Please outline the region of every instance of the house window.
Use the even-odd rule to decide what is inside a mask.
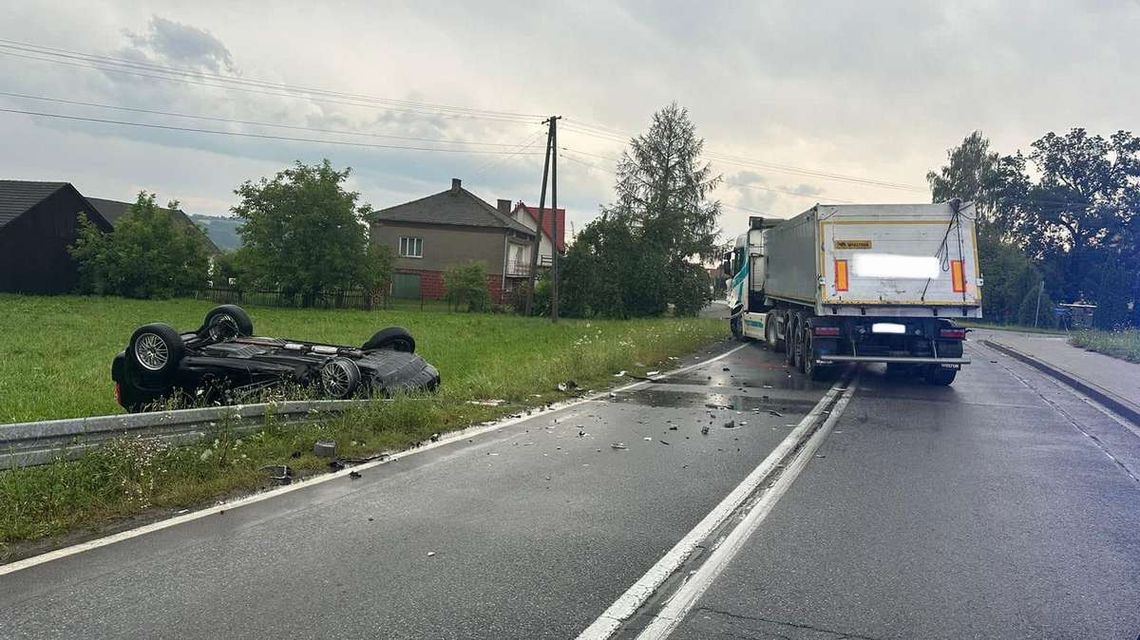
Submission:
[[[423,258],[422,247],[423,242],[422,238],[412,237],[400,237],[399,253],[400,257]]]

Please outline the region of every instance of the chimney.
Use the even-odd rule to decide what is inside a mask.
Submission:
[[[497,199],[497,207],[500,213],[509,216],[512,214],[512,201],[508,199]]]
[[[457,178],[452,178],[451,193],[458,193],[461,188],[461,179]]]

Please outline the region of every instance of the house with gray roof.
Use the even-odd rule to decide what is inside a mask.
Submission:
[[[179,209],[171,209],[159,206],[159,211],[166,213],[177,227],[184,228],[192,230],[198,238],[209,256],[215,256],[221,253],[219,247],[211,240],[206,232],[195,224],[188,215]],[[88,197],[87,199],[112,226],[117,226],[119,220],[123,218],[135,203],[98,198]]]
[[[476,262],[485,264],[492,299],[501,303],[509,292],[527,279],[535,232],[514,218],[511,200],[498,200],[498,206],[493,206],[462,187],[461,179],[453,178],[450,189],[375,212],[370,219],[370,241],[389,247],[395,257],[393,291],[396,297],[443,299],[444,293],[442,274],[453,266]]]

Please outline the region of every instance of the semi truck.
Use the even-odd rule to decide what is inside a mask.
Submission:
[[[951,385],[962,365],[970,363],[962,350],[967,331],[953,320],[981,318],[982,275],[979,268],[973,204],[954,200],[940,204],[818,205],[787,221],[751,216],[748,230],[736,238],[733,250],[724,256],[730,329],[736,338],[758,340],[784,355],[786,363],[812,379],[821,379],[829,369],[848,363],[885,363],[889,373],[920,377],[932,385]]]

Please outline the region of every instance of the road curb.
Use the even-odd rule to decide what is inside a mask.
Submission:
[[[1070,373],[1006,345],[985,339],[981,342],[989,347],[1027,364],[1076,389],[1140,427],[1140,407],[1100,387],[1094,383],[1082,379]]]

